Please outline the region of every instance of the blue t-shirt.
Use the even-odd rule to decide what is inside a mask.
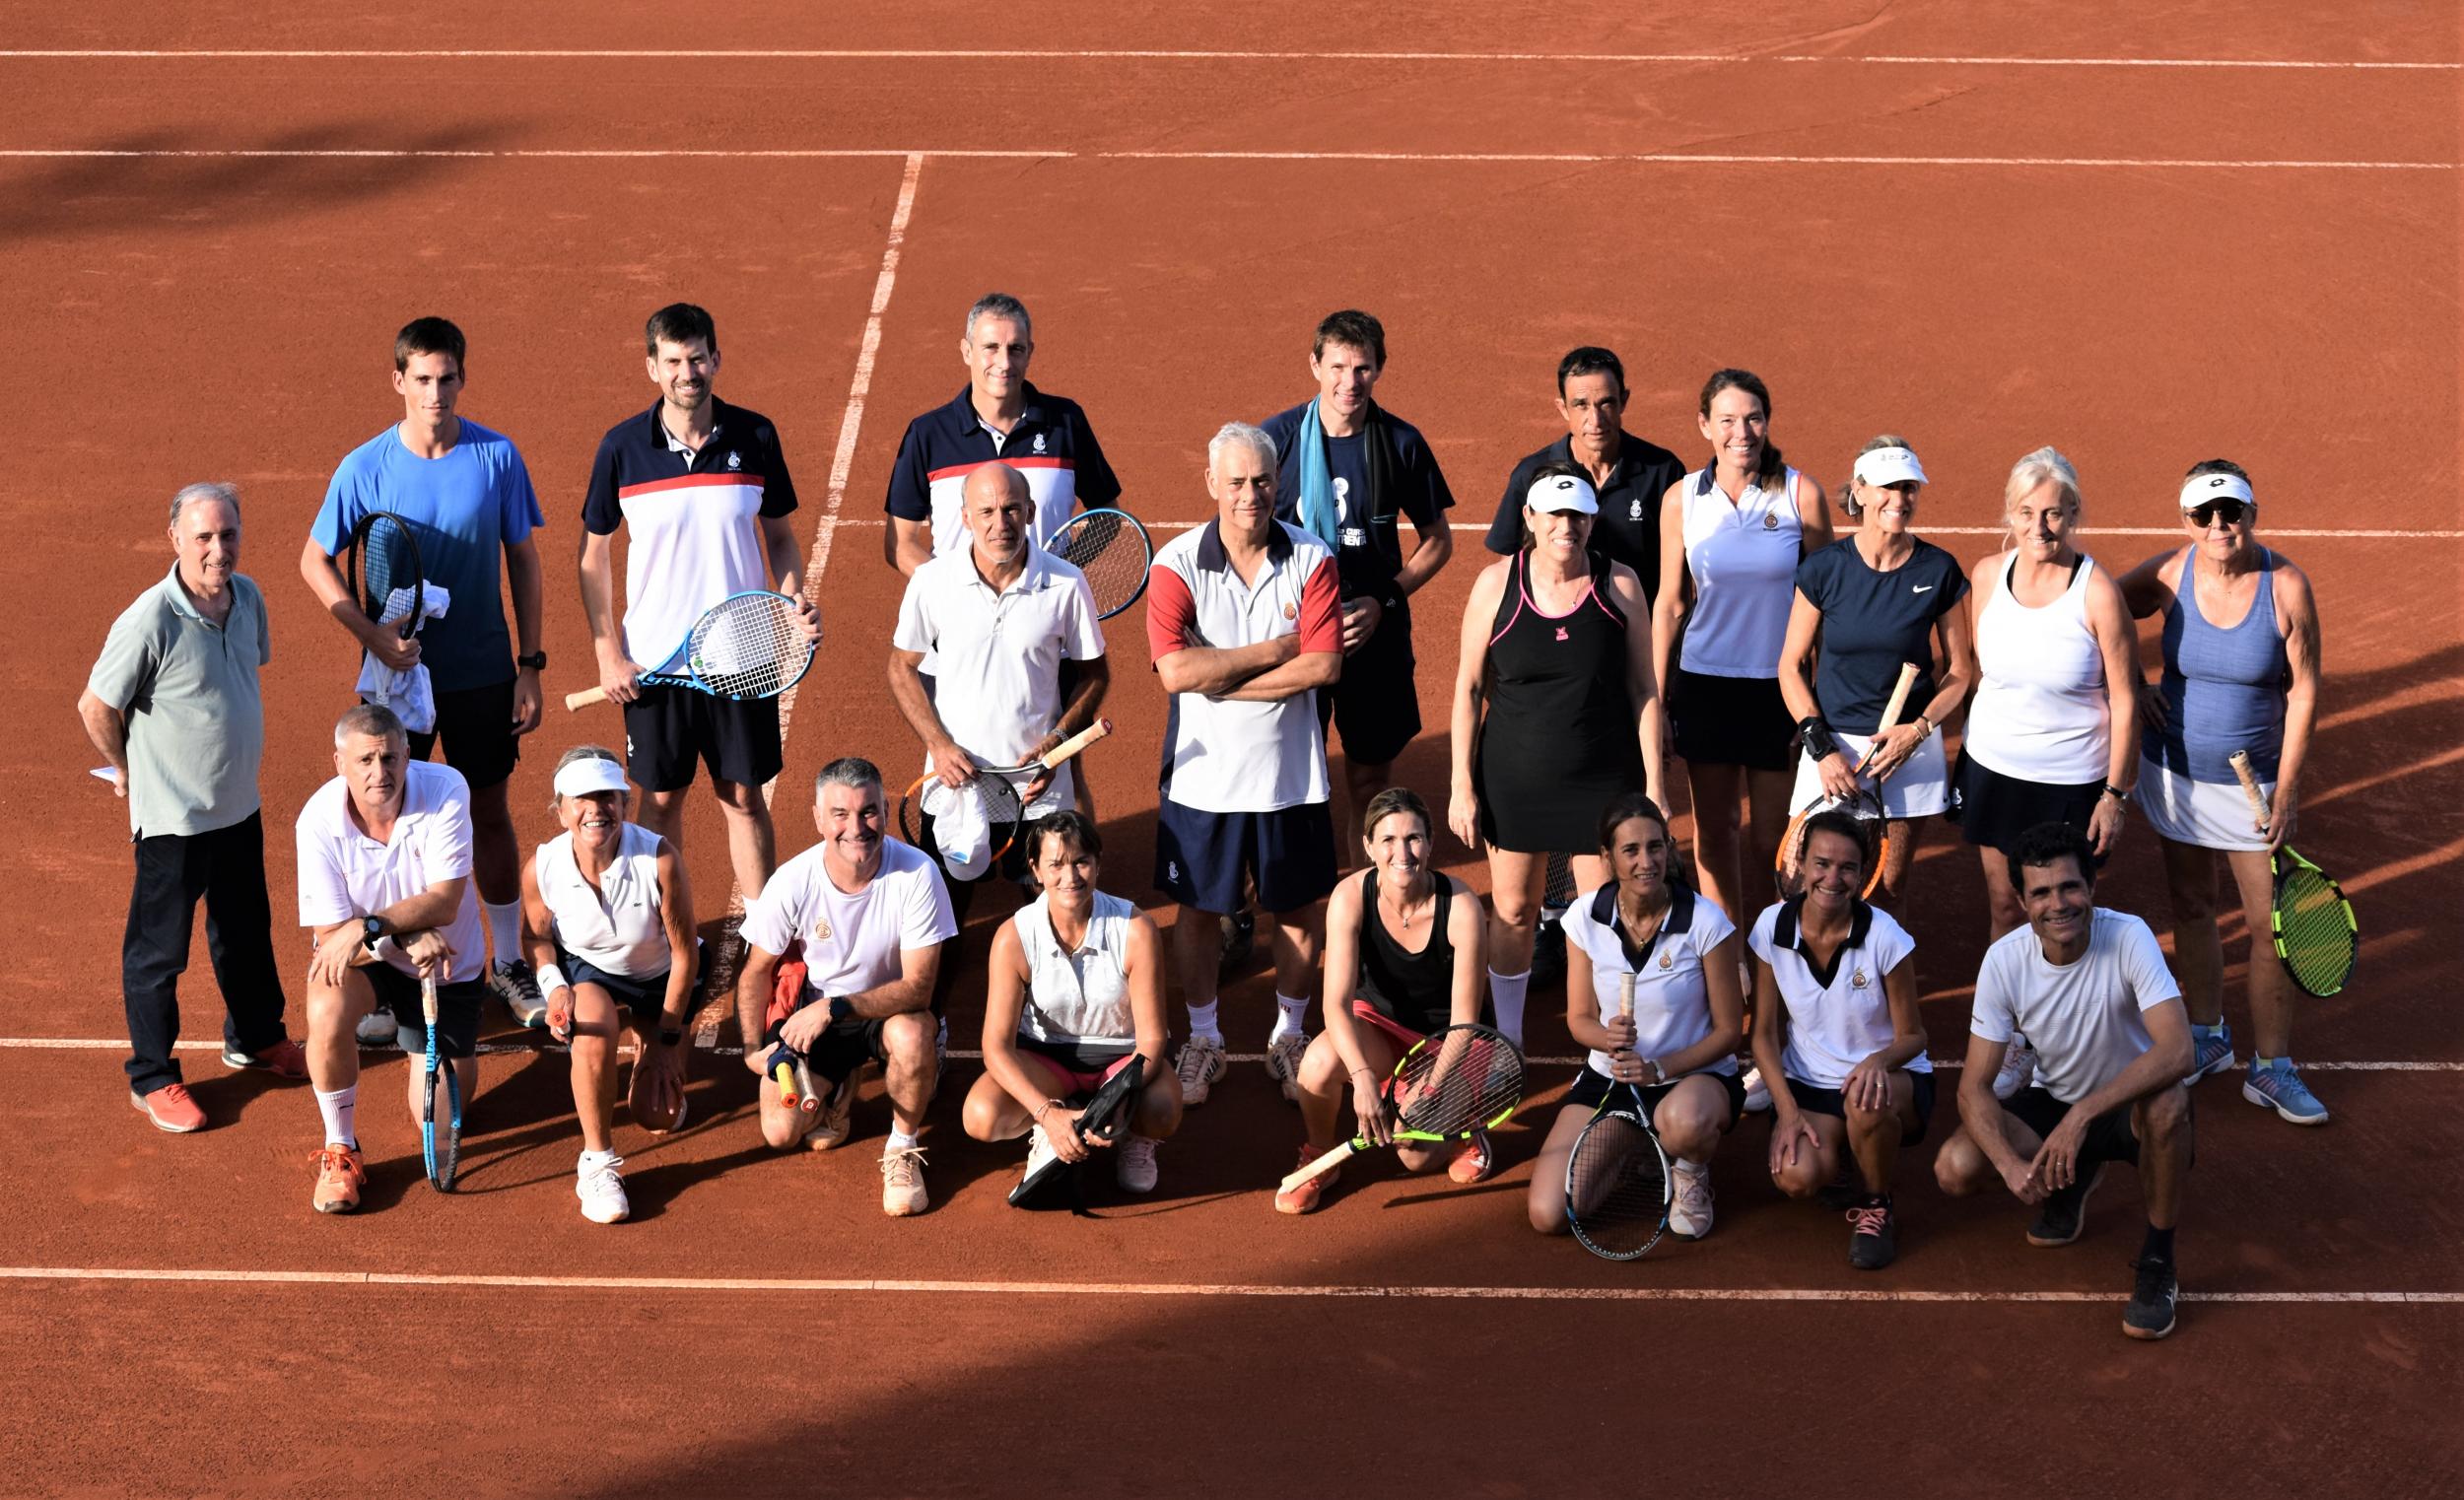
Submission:
[[[1822,716],[1834,730],[1870,736],[1878,727],[1903,663],[1915,662],[1921,670],[1901,715],[1902,722],[1912,719],[1935,695],[1933,631],[1937,621],[1964,597],[1968,580],[1956,560],[1944,549],[1919,539],[1908,562],[1889,572],[1877,572],[1864,561],[1853,534],[1815,552],[1799,563],[1795,588],[1822,613],[1814,686]]]
[[[503,546],[523,540],[545,521],[524,463],[511,440],[464,417],[454,447],[438,459],[422,459],[406,447],[391,426],[350,452],[337,467],[310,532],[329,557],[340,557],[360,516],[375,511],[390,511],[410,523],[418,542],[423,578],[450,591],[446,614],[427,622],[420,631],[421,658],[437,691],[449,692],[497,684],[513,676],[513,644],[501,597]]]
[[[1335,492],[1337,526],[1337,566],[1345,596],[1386,595],[1403,561],[1397,515],[1408,516],[1419,531],[1439,525],[1455,499],[1435,459],[1417,429],[1379,408],[1378,413],[1393,443],[1392,495],[1371,497],[1366,433],[1325,439],[1330,478]],[[1277,518],[1301,526],[1297,440],[1308,401],[1269,417],[1262,426],[1276,447],[1279,464],[1276,503]]]

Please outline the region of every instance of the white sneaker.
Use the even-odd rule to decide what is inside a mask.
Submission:
[[[1269,1036],[1264,1066],[1277,1083],[1284,1099],[1297,1101],[1298,1096],[1297,1077],[1308,1044],[1305,1034],[1295,1033]]]
[[[1153,1192],[1158,1184],[1159,1174],[1156,1155],[1159,1142],[1153,1138],[1130,1133],[1116,1150],[1116,1184],[1125,1192],[1141,1194]]]
[[[397,1040],[398,1024],[395,1017],[381,1006],[359,1019],[355,1031],[356,1038],[362,1045],[372,1047],[385,1047],[395,1045]]]
[[[923,1175],[924,1152],[921,1145],[908,1148],[885,1150],[880,1163],[883,1180],[883,1210],[888,1216],[901,1217],[922,1214],[929,1205]]]
[[[1743,1107],[1746,1113],[1759,1113],[1771,1110],[1773,1106],[1770,1093],[1760,1074],[1758,1067],[1746,1069],[1741,1080],[1745,1089]]]
[[[1057,1154],[1044,1127],[1039,1124],[1031,1126],[1028,1151],[1021,1182],[1033,1176],[1057,1158]]]
[[[2035,1074],[2037,1058],[2034,1051],[2022,1039],[2007,1047],[2004,1058],[1992,1086],[1995,1098],[2007,1100],[2030,1085]]]
[[[1713,1223],[1713,1196],[1707,1166],[1696,1166],[1680,1159],[1672,1163],[1674,1194],[1669,1216],[1669,1231],[1680,1239],[1698,1240],[1710,1234]]]
[[[487,977],[488,987],[503,1000],[513,1019],[528,1030],[545,1028],[547,1006],[538,985],[535,973],[527,962],[515,960],[492,964]]]
[[[614,1224],[629,1217],[629,1203],[618,1169],[622,1166],[622,1158],[610,1154],[597,1163],[591,1163],[586,1152],[578,1171],[577,1192],[584,1218],[596,1224]]]
[[[1193,1036],[1183,1046],[1176,1063],[1176,1070],[1182,1088],[1185,1107],[1195,1107],[1207,1102],[1212,1082],[1222,1079],[1229,1067],[1220,1038]]]

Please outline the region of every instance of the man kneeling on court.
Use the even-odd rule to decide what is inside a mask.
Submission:
[[[476,1092],[475,1051],[488,948],[472,879],[473,834],[468,784],[449,765],[409,761],[405,726],[387,708],[363,703],[344,714],[334,727],[336,777],[310,795],[296,823],[300,920],[315,936],[307,998],[308,1070],[324,1126],[311,1204],[322,1213],[356,1210],[366,1176],[354,1121],[360,1058],[355,1031],[359,1019],[379,1007],[392,1013],[405,1052],[424,1053],[427,1043],[421,999],[422,976],[439,981],[439,1053],[450,1057],[465,1101]],[[416,1064],[406,1069],[411,1120],[421,1121],[426,1070]],[[434,1107],[441,1124],[449,1110],[442,1097]]]
[[[881,775],[870,761],[845,756],[824,767],[817,780],[814,817],[822,842],[782,864],[746,910],[740,932],[749,948],[738,981],[738,1010],[747,1065],[759,1074],[763,1136],[773,1148],[831,1149],[850,1138],[853,1100],[865,1062],[882,1062],[894,1117],[881,1163],[884,1212],[896,1217],[922,1213],[927,1206],[919,1134],[937,1081],[934,1021],[928,1010],[943,942],[957,933],[949,897],[934,862],[920,851],[888,837]],[[827,1084],[828,1092],[817,1117],[787,1102],[770,1070],[782,1045]],[[772,1002],[781,958],[799,940],[809,974],[790,1009],[775,1014]]]
[[[2154,935],[2140,918],[2093,906],[2095,862],[2082,831],[2048,823],[2023,833],[2008,863],[2029,923],[1990,946],[1977,979],[1969,1045],[1958,1093],[1962,1124],[1936,1158],[1939,1183],[1952,1196],[1974,1193],[1996,1179],[2039,1211],[2027,1241],[2038,1248],[2067,1245],[2080,1236],[2088,1198],[2111,1161],[2132,1162],[2141,1172],[2148,1225],[2123,1322],[2126,1335],[2159,1339],[2173,1330],[2178,1290],[2172,1238],[2193,1156],[2191,1106],[2183,1081],[2193,1057],[2187,1012]],[[1992,1088],[2007,1046],[2022,1034],[2037,1050],[2037,1084],[1999,1101]]]

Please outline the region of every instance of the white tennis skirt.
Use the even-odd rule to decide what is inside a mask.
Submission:
[[[1909,819],[1940,814],[1948,808],[1950,799],[1949,777],[1942,733],[1928,734],[1904,764],[1880,785],[1885,816],[1894,819]],[[1821,784],[1816,761],[1800,753],[1790,807],[1803,807],[1820,795]],[[1852,766],[1862,759],[1873,738],[1834,730],[1834,736]]]
[[[2255,816],[2238,781],[2222,784],[2201,782],[2173,772],[2143,756],[2135,797],[2151,828],[2162,838],[2191,847],[2232,852],[2265,851],[2266,838],[2254,828]],[[2274,784],[2262,781],[2262,791],[2272,799]]]

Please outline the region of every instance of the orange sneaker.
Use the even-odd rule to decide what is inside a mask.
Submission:
[[[1472,1136],[1458,1149],[1449,1165],[1448,1174],[1451,1181],[1460,1185],[1471,1185],[1484,1181],[1494,1173],[1495,1165],[1493,1148],[1485,1130],[1475,1129]]]
[[[320,1213],[345,1213],[353,1211],[360,1205],[360,1190],[367,1179],[359,1147],[329,1142],[314,1155],[317,1176],[311,1205]]]
[[[1329,1168],[1291,1189],[1278,1189],[1273,1198],[1273,1208],[1280,1213],[1297,1215],[1311,1212],[1319,1207],[1325,1191],[1339,1180],[1340,1167]],[[1297,1166],[1306,1167],[1320,1154],[1304,1143],[1299,1150]]]
[[[141,1096],[132,1091],[130,1097],[133,1107],[147,1115],[156,1127],[167,1132],[185,1133],[202,1129],[206,1124],[206,1116],[182,1084],[171,1082]]]

